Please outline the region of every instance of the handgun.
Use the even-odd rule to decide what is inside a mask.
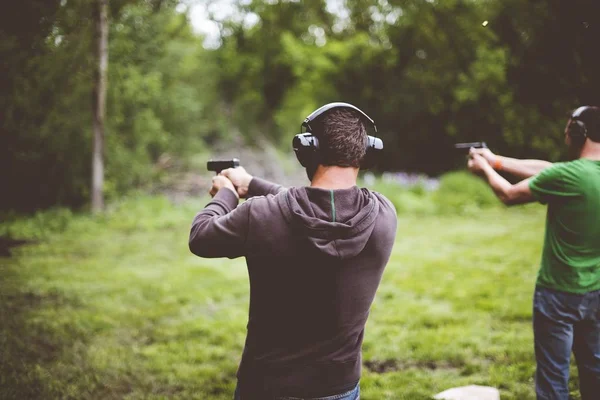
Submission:
[[[464,150],[462,151],[466,150],[468,152],[470,148],[488,148],[485,142],[468,142],[466,143],[458,143],[454,145],[455,149]]]
[[[230,168],[234,168],[240,166],[240,161],[237,157],[229,160],[209,160],[207,163],[207,169],[210,171],[214,171],[218,175],[222,170]]]

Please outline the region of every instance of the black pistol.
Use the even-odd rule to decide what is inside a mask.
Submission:
[[[222,170],[230,168],[234,168],[240,166],[240,161],[238,158],[234,158],[230,160],[209,160],[207,163],[207,169],[210,171],[214,171],[218,175]]]
[[[454,145],[455,149],[460,149],[458,150],[464,151],[468,153],[470,148],[488,148],[485,142],[468,142],[466,143],[458,143]]]

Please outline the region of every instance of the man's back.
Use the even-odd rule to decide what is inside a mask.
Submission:
[[[572,293],[586,293],[600,288],[600,162],[587,159],[579,159],[571,162],[557,163],[543,171],[530,183],[531,191],[542,201],[548,203],[547,223],[541,269],[538,278],[538,285]]]
[[[369,311],[395,239],[397,221],[394,207],[383,196],[355,186],[348,189],[328,190],[310,187],[292,188],[275,194],[279,188],[255,177],[250,187],[249,199],[222,219],[208,219],[200,213],[193,224],[192,237],[202,237],[191,250],[202,256],[216,256],[215,245],[210,239],[216,231],[222,242],[224,231],[232,236],[228,257],[244,255],[247,261],[250,281],[250,306],[247,338],[238,374],[240,391],[257,396],[293,396],[314,397],[340,393],[355,386],[360,378],[362,338]],[[212,200],[215,204],[229,202],[226,190],[221,192]],[[251,197],[270,193],[266,196]]]
[[[336,393],[357,382],[360,376],[360,350],[367,316],[393,245],[397,223],[393,206],[381,196],[357,187],[333,191],[308,187],[290,189],[277,195],[250,200],[249,252],[247,259],[251,288],[251,299],[247,341],[239,373],[241,385],[245,382],[259,383],[277,393],[309,396]]]

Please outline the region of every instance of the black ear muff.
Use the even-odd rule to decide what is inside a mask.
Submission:
[[[306,169],[307,177],[311,182],[319,164],[319,142],[317,137],[308,132],[304,133],[301,133],[294,136],[292,144],[294,152],[299,162]]]
[[[367,169],[371,168],[376,165],[378,158],[383,149],[383,141],[379,138],[372,136],[367,136],[367,147],[365,155],[361,163],[361,169]]]
[[[314,167],[316,163],[318,166],[318,153],[319,143],[318,138],[308,131],[307,133],[301,133],[294,136],[292,145],[295,154],[298,160],[303,167],[307,168]]]
[[[569,134],[572,140],[580,143],[584,142],[587,137],[587,130],[585,125],[582,121],[574,120],[569,125]]]
[[[591,107],[583,106],[578,108],[572,113],[568,128],[568,134],[572,141],[576,144],[583,145],[587,137],[588,132],[585,123],[579,119],[583,113]]]

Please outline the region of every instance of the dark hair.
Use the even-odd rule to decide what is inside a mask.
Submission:
[[[354,167],[358,168],[366,153],[367,134],[365,126],[362,120],[362,116],[356,111],[348,109],[335,109],[325,113],[319,120],[315,127],[314,133],[319,140],[319,163],[326,166]]]
[[[595,142],[600,142],[600,107],[591,106],[584,110],[578,118],[576,119],[581,121],[585,124],[587,131],[587,137],[591,140]]]

